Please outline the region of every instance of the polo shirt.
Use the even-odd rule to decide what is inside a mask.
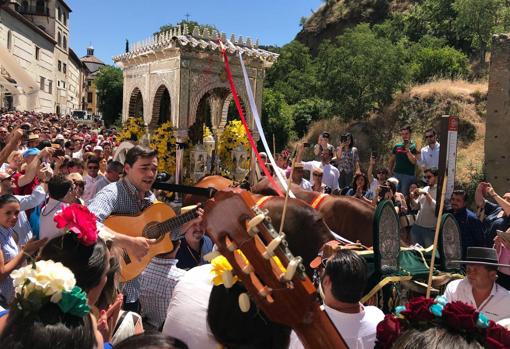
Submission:
[[[339,189],[339,172],[337,168],[329,164],[323,165],[322,162],[316,161],[305,161],[307,162],[302,162],[304,169],[310,171],[310,182],[314,183],[313,182],[313,168],[321,168],[323,171],[322,183],[329,187],[332,190]]]
[[[398,143],[393,147],[392,152],[395,156],[395,163],[394,172],[396,173],[409,175],[414,176],[415,174],[415,165],[408,159],[406,151],[404,149],[404,143]],[[416,155],[417,153],[416,144],[411,141],[408,149],[412,154]]]
[[[381,310],[374,306],[364,306],[361,312],[352,314],[350,313],[344,313],[323,304],[324,309],[350,349],[371,349],[375,346],[377,326],[384,318],[384,314]],[[290,349],[300,349],[304,347],[299,340],[295,332],[292,332],[291,337]]]
[[[495,282],[489,296],[479,307],[477,307],[472,292],[472,287],[467,278],[460,280],[456,280],[449,283],[445,291],[444,295],[449,302],[457,301],[461,301],[476,308],[476,310],[485,314],[489,320],[498,321],[510,317],[510,293],[504,288],[496,283]]]

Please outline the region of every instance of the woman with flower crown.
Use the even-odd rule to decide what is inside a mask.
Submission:
[[[90,313],[90,308],[87,303],[87,297],[84,291],[76,285],[76,280],[72,272],[61,264],[50,261],[39,261],[12,272],[13,283],[15,290],[15,297],[8,314],[0,314],[5,326],[0,336],[0,348],[33,349],[47,349],[58,348],[87,349],[102,348],[104,344],[102,336],[97,330],[97,324],[95,319]]]
[[[41,246],[46,242],[46,239],[37,241],[33,240],[28,241],[20,250],[14,240],[13,236],[14,232],[13,228],[17,222],[20,209],[19,201],[13,195],[2,195],[0,198],[0,305],[4,306],[10,303],[14,296],[14,290],[12,286],[12,280],[10,276],[11,272],[23,264],[26,257],[36,253]]]

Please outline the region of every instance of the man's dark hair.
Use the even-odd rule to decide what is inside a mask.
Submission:
[[[439,170],[436,168],[428,168],[424,170],[424,173],[430,172],[433,176],[437,177],[439,174]]]
[[[339,250],[334,257],[327,262],[324,277],[327,276],[331,279],[331,292],[336,300],[353,304],[358,303],[363,296],[366,286],[368,276],[367,275],[367,266],[365,260],[353,251],[349,250]]]
[[[136,145],[127,152],[125,160],[125,164],[128,164],[129,166],[133,166],[136,161],[141,158],[152,158],[157,156],[157,152],[154,150],[150,148],[144,146],[138,145]]]
[[[400,131],[404,131],[405,130],[410,131],[408,132],[412,133],[412,129],[410,125],[403,125],[405,126],[401,127]]]
[[[109,171],[113,171],[118,173],[122,173],[123,171],[123,165],[121,162],[117,161],[111,161],[107,163],[107,167],[106,170]]]
[[[48,182],[48,190],[50,198],[52,198],[59,201],[63,199],[67,194],[71,188],[73,184],[72,180],[68,179],[65,175],[59,174],[52,177]]]
[[[74,158],[73,158],[67,163],[67,167],[69,168],[76,167],[84,168],[84,165],[82,160]]]
[[[432,133],[435,137],[437,134],[434,128],[430,128],[426,130],[425,133],[425,134],[431,132],[432,132]]]
[[[101,160],[97,157],[93,156],[94,157],[89,157],[88,161],[87,159],[87,164],[95,164],[99,165],[100,161]]]
[[[452,193],[452,195],[462,196],[463,199],[466,203],[468,199],[468,197],[467,192],[463,189],[455,189]]]

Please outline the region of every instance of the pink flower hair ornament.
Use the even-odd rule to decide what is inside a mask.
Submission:
[[[91,212],[90,212],[86,206],[79,204],[72,204],[66,207],[59,213],[55,215],[54,220],[58,229],[64,229],[75,234],[79,241],[84,245],[89,246],[93,245],[97,242],[98,234],[96,216]]]

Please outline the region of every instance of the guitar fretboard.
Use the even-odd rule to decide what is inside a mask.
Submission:
[[[175,231],[183,225],[188,222],[198,217],[197,209],[194,209],[184,214],[174,217],[162,222],[159,224],[161,231],[166,232],[173,232]],[[173,239],[176,236],[172,236]]]

